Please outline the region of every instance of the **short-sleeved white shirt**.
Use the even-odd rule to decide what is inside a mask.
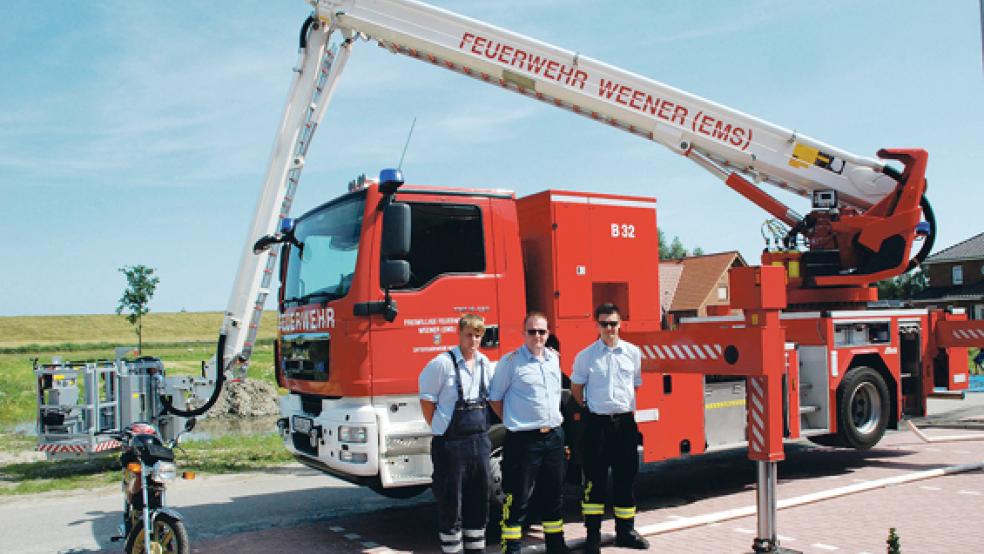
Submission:
[[[571,380],[575,384],[584,385],[585,402],[592,413],[609,415],[633,412],[635,408],[635,389],[642,385],[641,360],[641,352],[639,347],[620,339],[614,348],[608,347],[600,338],[576,355]]]
[[[423,369],[418,380],[420,399],[436,403],[436,407],[432,421],[432,434],[437,435],[444,435],[450,423],[458,397],[456,382],[455,366],[446,351],[432,359]],[[462,381],[462,388],[465,400],[473,400],[479,398],[480,384],[478,378],[481,369],[484,369],[486,390],[489,390],[494,368],[488,358],[476,349],[474,367],[470,371],[463,358],[459,347],[455,347],[450,351],[458,362]]]

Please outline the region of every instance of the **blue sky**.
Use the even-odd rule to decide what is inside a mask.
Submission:
[[[8,0],[0,22],[0,218],[4,263],[0,264],[0,315],[112,312],[125,283],[118,267],[138,263],[156,267],[162,280],[151,310],[221,310],[225,307],[295,63],[298,28],[311,9],[303,0],[216,2],[38,2]],[[939,249],[984,230],[981,159],[984,142],[984,87],[978,1],[695,2],[514,0],[480,2],[443,0],[435,4],[599,59],[735,108],[858,154],[872,156],[880,147],[919,146],[930,151],[929,194],[940,222]],[[360,42],[311,149],[294,210],[297,214],[342,192],[348,179],[397,164],[412,118],[418,119],[404,168],[409,183],[510,188],[523,196],[549,187],[657,196],[661,229],[709,252],[736,249],[755,264],[763,244],[758,230],[766,215],[696,166],[653,143]],[[808,209],[802,200],[776,194],[803,213]]]

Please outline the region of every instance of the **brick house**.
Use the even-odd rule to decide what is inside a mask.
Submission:
[[[984,232],[929,256],[922,264],[930,287],[912,296],[913,304],[922,307],[958,307],[965,308],[969,317],[973,319],[984,319]]]
[[[661,299],[664,312],[672,316],[673,321],[678,321],[682,317],[704,316],[729,311],[730,297],[728,278],[728,270],[733,267],[743,267],[748,265],[738,251],[725,252],[660,261],[660,287]]]

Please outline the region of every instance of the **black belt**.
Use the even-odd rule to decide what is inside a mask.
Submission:
[[[518,435],[545,435],[556,431],[560,427],[553,427],[553,428],[544,426],[540,428],[528,430],[516,431],[507,431],[510,433]]]
[[[590,416],[596,418],[606,421],[610,421],[612,422],[619,421],[623,419],[630,418],[634,416],[634,412],[630,412],[615,414],[597,414],[592,412],[588,412]]]

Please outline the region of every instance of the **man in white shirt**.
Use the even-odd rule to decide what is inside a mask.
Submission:
[[[639,433],[634,417],[636,388],[641,387],[641,353],[638,347],[619,338],[621,315],[619,309],[613,303],[603,303],[595,309],[595,317],[599,331],[599,339],[580,352],[575,359],[571,378],[573,395],[577,402],[588,409],[584,433],[584,469],[587,480],[582,508],[587,532],[584,553],[596,553],[600,551],[600,525],[606,509],[608,470],[612,469],[613,491],[613,509],[616,520],[616,546],[638,549],[648,549],[649,543],[634,530],[635,506],[633,487],[639,464],[638,457]]]
[[[488,431],[487,398],[493,371],[489,359],[478,350],[485,331],[484,321],[479,315],[467,314],[459,319],[459,346],[440,354],[425,366],[419,378],[420,402],[423,416],[432,429],[431,456],[433,465],[432,486],[438,509],[438,523],[442,552],[450,554],[458,552],[475,553],[485,551],[485,530],[488,519],[490,469],[489,462],[491,447]]]

